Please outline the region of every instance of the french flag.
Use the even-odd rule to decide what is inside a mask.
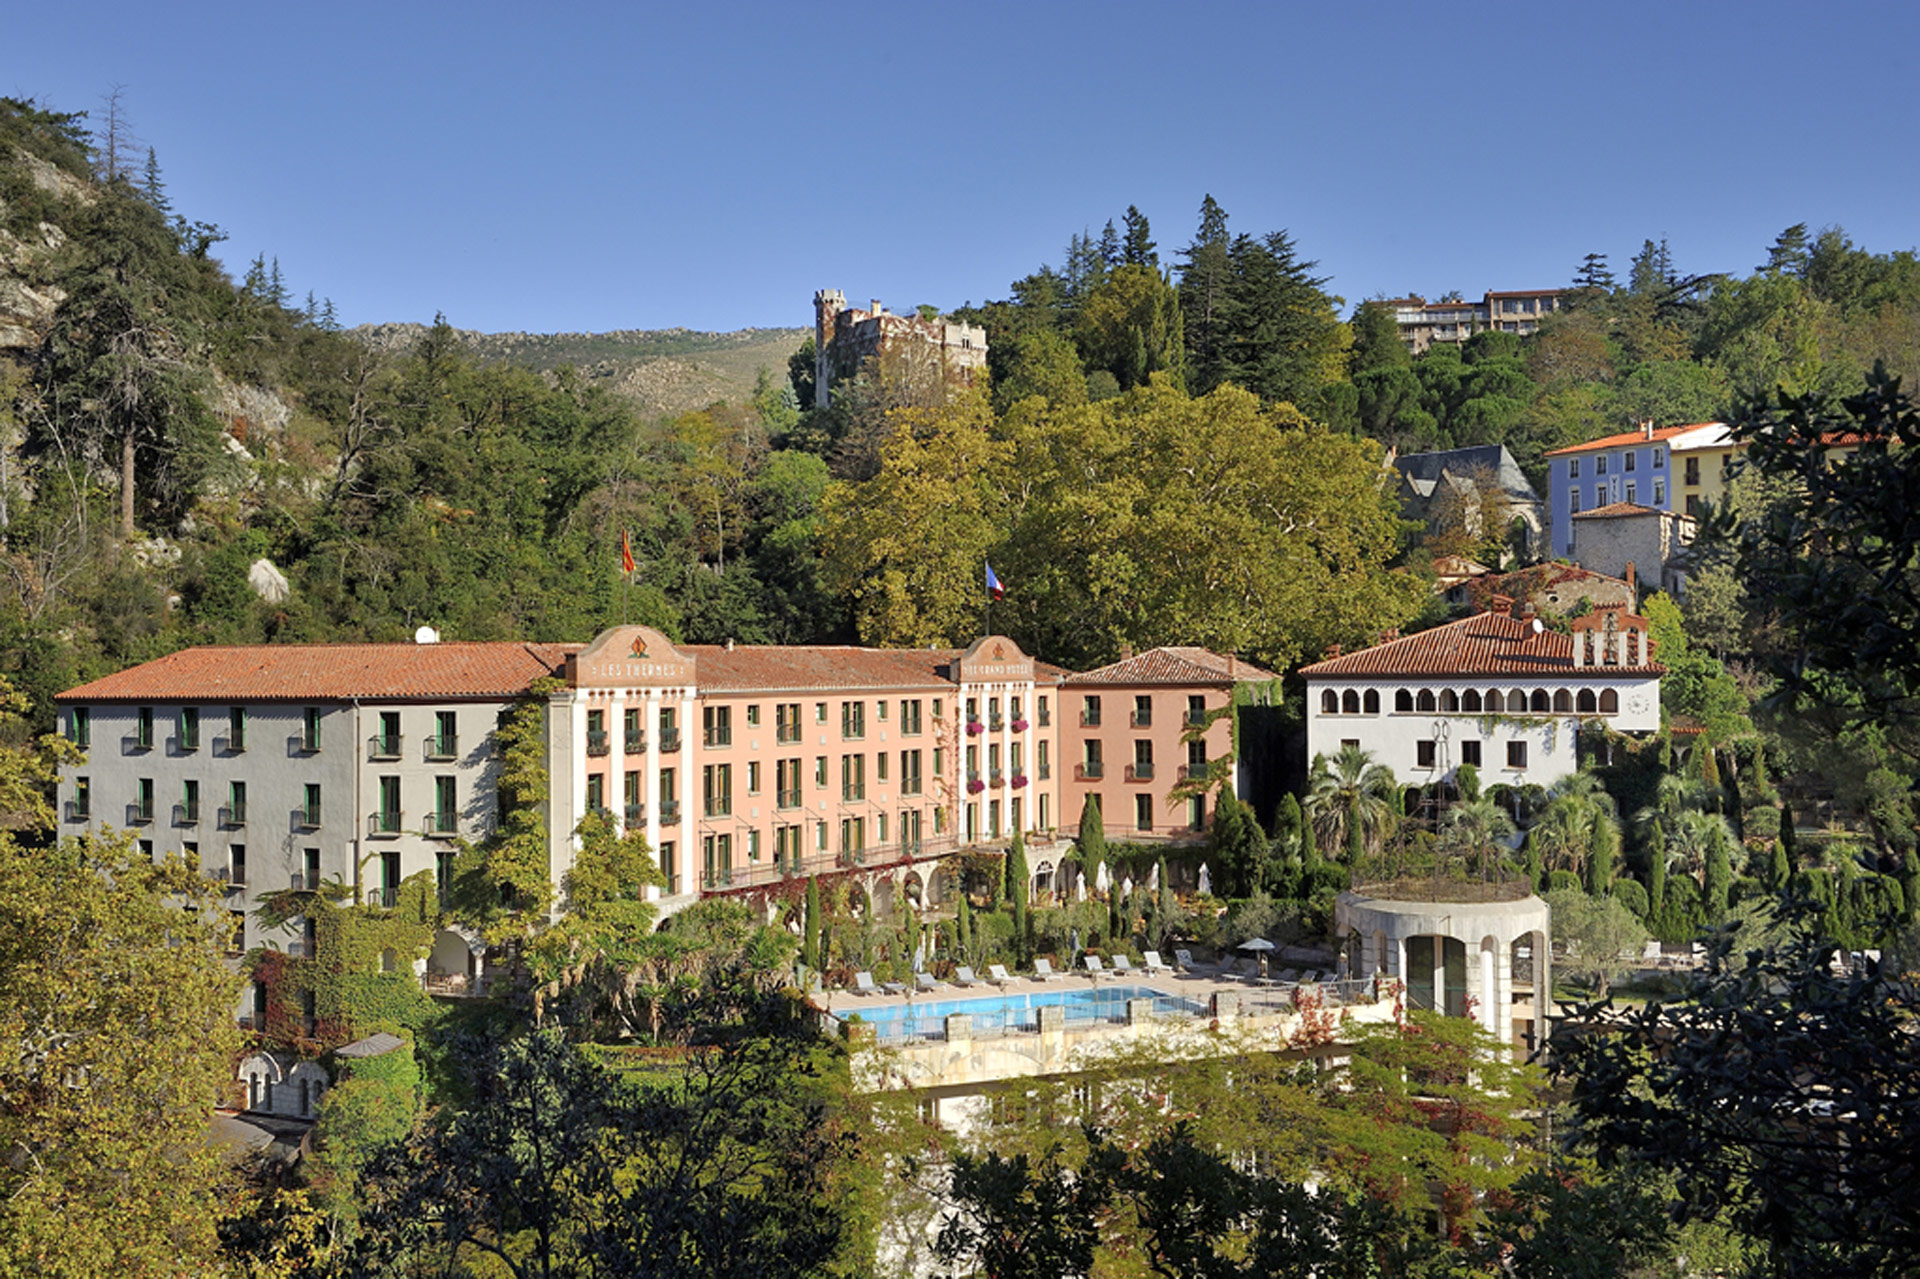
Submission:
[[[988,562],[985,567],[985,579],[986,589],[990,600],[997,602],[1004,598],[1004,588],[991,566]]]

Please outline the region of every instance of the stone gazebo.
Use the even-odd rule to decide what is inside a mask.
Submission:
[[[1550,907],[1524,883],[1453,882],[1413,878],[1359,885],[1338,897],[1334,930],[1345,946],[1348,971],[1358,975],[1382,973],[1405,984],[1408,1008],[1427,1008],[1451,1016],[1469,1017],[1525,1055],[1540,1045],[1551,1004]]]

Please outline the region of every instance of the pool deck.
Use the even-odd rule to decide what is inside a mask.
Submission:
[[[1083,970],[1042,981],[1031,976],[1014,975],[1003,986],[984,981],[970,987],[944,981],[937,991],[866,995],[840,989],[829,991],[825,997],[827,1011],[839,1018],[868,1009],[1002,996],[1127,987],[1152,990],[1163,995],[1205,1000],[1218,991],[1279,991],[1288,988],[1280,984],[1250,985],[1241,979],[1217,976],[1207,973],[1152,973],[1140,968],[1124,973],[1107,972],[1096,981]]]

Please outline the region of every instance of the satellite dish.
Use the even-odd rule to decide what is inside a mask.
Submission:
[[[415,643],[419,645],[429,645],[438,643],[440,639],[439,632],[431,626],[423,625],[416,629],[414,637]]]
[[[1537,635],[1543,632],[1544,628],[1544,624],[1540,619],[1535,617],[1531,624],[1533,632]]]

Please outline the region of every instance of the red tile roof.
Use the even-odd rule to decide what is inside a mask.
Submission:
[[[1682,433],[1719,423],[1694,423],[1655,429],[1650,436],[1643,430],[1636,430],[1603,437],[1583,443],[1547,451],[1544,456],[1557,456],[1594,451],[1637,443],[1660,442]]]
[[[1574,513],[1571,518],[1578,519],[1625,517],[1647,515],[1671,515],[1677,518],[1685,518],[1674,513],[1643,505],[1625,502],[1615,502],[1588,510]]]
[[[1656,664],[1630,672],[1614,667],[1581,671],[1574,668],[1571,636],[1503,613],[1485,613],[1302,668],[1300,675],[1312,679],[1355,677],[1548,676],[1562,679],[1587,675],[1615,678],[1627,673],[1660,674],[1665,670]]]
[[[581,645],[513,642],[467,643],[419,643],[204,647],[184,650],[63,692],[54,700],[64,702],[155,701],[197,702],[507,699],[525,694],[537,679],[558,674],[566,656]]]
[[[946,668],[960,656],[957,649],[879,649],[850,646],[734,646],[680,644],[674,648],[696,661],[697,681],[701,691],[716,693],[803,690],[914,688],[955,684]]]
[[[1088,672],[1067,676],[1065,683],[1079,685],[1146,685],[1221,684],[1243,681],[1269,681],[1279,677],[1261,667],[1199,647],[1183,646],[1162,646]]]

